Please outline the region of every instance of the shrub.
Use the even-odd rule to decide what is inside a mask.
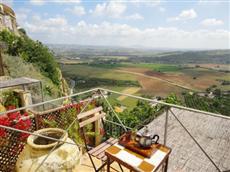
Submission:
[[[182,105],[181,99],[180,101],[177,96],[175,96],[177,95],[173,93],[171,94],[166,98],[165,102],[167,103],[179,105]]]
[[[4,30],[0,32],[0,41],[5,44],[5,52],[13,56],[20,56],[24,61],[32,63],[39,67],[39,68],[43,75],[44,75],[50,78],[54,84],[58,85],[60,84],[59,77],[58,66],[54,58],[54,56],[52,52],[45,46],[40,42],[38,41],[34,41],[31,39],[26,35],[18,36],[6,30]]]
[[[13,106],[17,108],[20,106],[20,98],[16,95],[15,94],[13,91],[5,91],[7,92],[3,92],[3,105],[8,108],[9,106]]]

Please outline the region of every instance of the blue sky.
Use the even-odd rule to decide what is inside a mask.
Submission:
[[[230,26],[229,1],[206,1],[202,0],[194,1],[184,1],[138,0],[123,1],[115,0],[64,0],[53,0],[48,1],[42,0],[10,0],[2,2],[11,6],[16,12],[18,23],[21,27],[25,28],[27,32],[33,39],[37,39],[45,43],[57,43],[91,45],[98,45],[117,46],[134,47],[138,46],[152,48],[177,48],[206,49],[229,48],[230,34]]]

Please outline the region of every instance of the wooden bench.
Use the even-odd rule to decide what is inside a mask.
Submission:
[[[86,146],[87,152],[91,161],[95,171],[97,172],[101,170],[107,163],[107,157],[105,154],[105,150],[109,147],[118,142],[118,140],[114,138],[110,138],[104,142],[95,147],[91,149],[89,149],[87,144],[86,141],[86,137],[84,131],[84,127],[89,124],[97,121],[101,120],[103,125],[104,125],[104,123],[103,118],[104,118],[106,114],[103,112],[103,108],[101,107],[102,106],[98,107],[88,111],[82,113],[77,116],[79,121],[79,125],[82,132],[84,141]],[[93,157],[94,157],[102,161],[102,165],[101,166],[97,168],[92,158]],[[120,168],[122,169],[121,166]]]

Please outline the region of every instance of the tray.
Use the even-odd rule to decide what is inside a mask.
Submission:
[[[145,157],[150,158],[153,154],[158,148],[157,148],[159,144],[152,144],[151,147],[147,148],[143,148],[139,146],[138,142],[135,142],[137,141],[131,139],[131,135],[128,133],[125,134],[120,137],[120,138],[118,143],[128,149],[132,151]]]

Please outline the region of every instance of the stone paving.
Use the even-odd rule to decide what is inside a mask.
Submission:
[[[81,165],[77,166],[74,171],[75,172],[94,172],[94,170],[91,162],[90,161],[90,160],[87,154],[84,154],[82,160]],[[121,171],[117,163],[115,163],[115,162],[111,164],[111,168],[110,171],[113,172],[117,172]],[[101,161],[98,160],[94,158],[94,162],[96,163],[96,166],[100,166],[101,165]],[[129,172],[129,170],[124,167],[122,167],[124,171],[125,172]],[[105,172],[106,170],[106,165],[102,171],[104,171]]]
[[[222,171],[230,171],[230,120],[223,119],[218,117],[209,116],[204,114],[196,113],[191,112],[177,109],[172,109],[172,110],[184,125],[213,160],[220,169]],[[172,148],[172,152],[170,156],[169,165],[169,172],[212,172],[217,171],[214,166],[208,159],[185,131],[176,120],[173,115],[169,114],[168,126],[167,145],[168,147]],[[164,133],[165,117],[165,113],[156,119],[149,124],[149,129],[152,134],[158,134],[160,137],[160,142],[163,143]]]

